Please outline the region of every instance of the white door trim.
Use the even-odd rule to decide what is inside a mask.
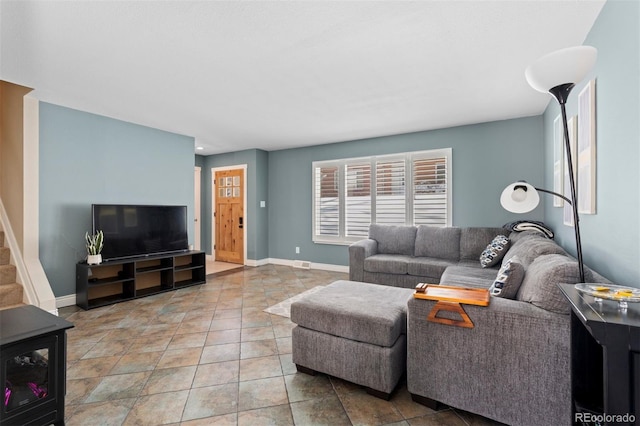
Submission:
[[[213,215],[215,214],[216,196],[215,186],[213,182],[215,178],[215,173],[219,171],[243,169],[243,216],[245,225],[243,227],[243,252],[244,264],[247,265],[247,185],[247,164],[236,165],[211,168],[211,183],[212,193],[211,216],[207,219],[211,221],[211,246],[213,258],[215,259],[215,221]]]

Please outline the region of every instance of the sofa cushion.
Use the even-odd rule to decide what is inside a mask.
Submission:
[[[422,276],[441,277],[447,267],[455,265],[457,263],[449,260],[423,257],[417,257],[409,260],[407,267],[407,271],[409,275]]]
[[[413,289],[405,289],[381,285],[348,281],[337,281],[312,294],[309,294],[291,305],[291,320],[299,326],[348,339],[372,344],[385,347],[392,347],[401,334],[406,334],[406,308],[408,300],[412,297]]]
[[[416,227],[412,226],[392,226],[372,224],[369,229],[369,238],[378,241],[377,253],[382,254],[392,254],[413,255],[414,251],[416,234]]]
[[[510,231],[503,228],[470,227],[461,229],[460,244],[460,260],[478,260],[482,252],[491,241],[498,235],[509,235]]]
[[[520,259],[520,263],[526,268],[539,256],[553,254],[566,255],[565,250],[552,240],[547,239],[540,234],[536,235],[529,234],[520,237],[509,249],[505,255],[505,260],[516,256]]]
[[[579,268],[576,260],[568,256],[556,254],[538,256],[529,266],[526,270],[525,277],[517,295],[518,300],[529,302],[541,308],[554,312],[566,314],[570,313],[570,307],[569,303],[558,288],[557,283],[563,283],[574,284],[580,282]],[[585,281],[589,283],[592,279],[591,271],[585,268]]]
[[[517,257],[512,257],[504,262],[489,290],[490,294],[494,296],[511,299],[515,299],[524,278],[525,272],[524,268]]]
[[[489,268],[483,269],[477,266],[479,262],[475,261],[472,266],[451,266],[446,269],[440,279],[440,284],[447,285],[451,285],[465,287],[481,288],[488,289],[496,277],[497,268]]]
[[[521,239],[531,237],[546,238],[545,236],[540,233],[532,231],[524,231],[520,232],[511,232],[511,234],[509,234],[509,238],[511,242],[511,246],[512,246]]]
[[[427,257],[445,259],[457,261],[460,255],[460,228],[450,227],[439,227],[424,225],[420,225],[417,229],[415,244],[415,256],[420,257]]]
[[[487,246],[480,256],[480,262],[483,268],[494,266],[499,263],[502,259],[507,251],[510,244],[509,238],[504,235],[497,235]]]
[[[368,257],[364,261],[364,270],[368,272],[397,274],[408,274],[408,265],[412,258],[411,256],[384,254],[378,254]]]
[[[470,268],[483,269],[487,269],[492,270],[496,273],[499,269],[500,268],[495,266],[487,268],[482,268],[481,264],[479,263],[477,259],[474,260],[460,260],[457,264],[457,266],[470,267]]]

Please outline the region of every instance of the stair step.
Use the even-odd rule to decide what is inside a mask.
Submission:
[[[6,247],[0,247],[0,265],[8,265],[10,262],[10,249]]]
[[[3,306],[5,305],[0,306],[0,310],[2,310],[14,308],[22,306],[26,306],[25,305],[24,303],[20,303],[16,304],[9,305]]]
[[[16,269],[14,265],[0,265],[0,285],[16,283]]]
[[[22,285],[15,283],[7,284],[0,285],[0,305],[4,306],[20,304],[23,300],[23,289]]]

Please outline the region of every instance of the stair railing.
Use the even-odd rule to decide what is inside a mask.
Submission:
[[[11,227],[10,222],[1,198],[0,201],[0,223],[5,235],[5,244],[11,251],[10,263],[16,267],[16,282],[22,285],[24,293],[23,302],[29,304],[37,306],[54,314],[57,315],[57,309],[54,296],[39,259],[24,259],[23,254],[19,248],[15,235]],[[38,279],[31,279],[36,276]]]

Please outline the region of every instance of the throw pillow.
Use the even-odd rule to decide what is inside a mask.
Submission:
[[[498,273],[496,278],[489,289],[490,294],[494,296],[511,299],[515,299],[521,284],[524,278],[525,272],[524,268],[517,257],[513,257],[503,263]]]
[[[508,249],[510,243],[509,238],[503,235],[499,235],[494,238],[480,255],[480,262],[483,268],[490,267],[495,265],[501,261]]]

